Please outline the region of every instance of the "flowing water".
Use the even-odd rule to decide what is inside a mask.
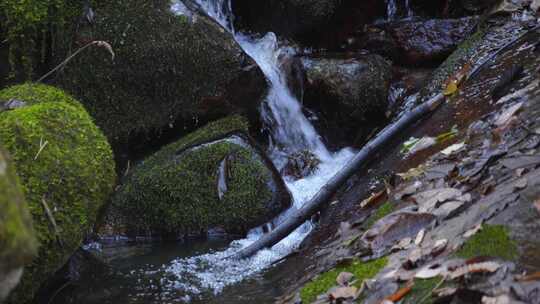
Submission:
[[[257,62],[270,84],[270,89],[261,113],[263,120],[271,131],[271,144],[268,152],[277,167],[281,168],[287,155],[293,152],[304,150],[312,151],[322,162],[316,173],[303,179],[295,181],[285,180],[293,198],[293,208],[299,208],[313,196],[354,154],[351,150],[345,149],[337,153],[329,153],[317,132],[304,115],[300,104],[288,87],[280,62],[283,57],[293,56],[294,52],[291,48],[279,46],[278,39],[274,33],[268,33],[262,37],[252,37],[233,30],[230,0],[198,0],[196,1],[203,10],[231,33],[243,50]],[[275,261],[285,256],[295,249],[311,230],[311,225],[308,221],[271,249],[263,250],[250,259],[237,261],[226,258],[260,238],[262,234],[262,228],[252,229],[246,238],[232,242],[228,249],[203,255],[175,260],[164,270],[175,276],[175,280],[171,280],[171,287],[179,290],[184,289],[189,292],[194,293],[211,290],[215,293],[220,293],[224,287],[237,283],[254,274],[266,269]],[[273,221],[275,225],[287,217],[292,210],[289,210]],[[193,278],[188,285],[183,278],[189,276]]]
[[[234,31],[230,0],[195,0],[201,9],[231,33],[243,50],[257,62],[270,84],[270,89],[261,113],[263,121],[271,132],[271,143],[268,153],[278,169],[283,166],[287,155],[297,151],[308,150],[314,153],[322,162],[314,174],[299,180],[285,180],[293,198],[293,206],[273,221],[272,225],[277,225],[290,214],[293,209],[300,207],[316,194],[319,189],[353,157],[353,150],[345,149],[336,153],[330,153],[322,142],[320,137],[303,113],[301,105],[288,88],[280,62],[285,57],[294,55],[292,48],[280,47],[275,33],[269,33],[261,37],[253,37]],[[140,287],[124,295],[132,303],[155,303],[147,298],[159,299],[158,303],[167,302],[181,302],[208,303],[225,289],[233,285],[246,284],[246,279],[256,277],[264,270],[268,270],[272,264],[291,253],[311,231],[312,223],[306,222],[286,238],[271,248],[261,251],[251,258],[239,261],[227,258],[239,250],[251,244],[263,235],[262,227],[254,229],[243,239],[233,241],[227,246],[219,246],[196,252],[204,254],[180,255],[174,258],[161,259],[161,264],[154,262],[128,271],[124,275],[140,283]],[[187,5],[175,0],[172,9],[175,13],[193,17]],[[149,284],[148,277],[154,277]]]
[[[403,9],[404,7],[404,14],[400,14],[399,9],[399,7],[397,1],[399,0],[387,0],[386,3],[386,7],[387,17],[386,21],[395,21],[402,17],[406,18],[410,18],[414,16],[412,8],[410,4],[410,0],[404,0]]]

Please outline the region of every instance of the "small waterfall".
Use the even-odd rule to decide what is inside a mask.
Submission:
[[[279,46],[278,39],[274,33],[268,33],[259,39],[234,31],[230,0],[189,0],[196,2],[203,11],[230,32],[244,51],[256,61],[270,83],[270,88],[261,114],[266,126],[272,133],[272,143],[269,154],[277,168],[282,167],[288,154],[301,150],[310,150],[322,161],[316,173],[297,181],[285,180],[286,184],[293,197],[293,206],[273,221],[275,226],[289,215],[292,209],[300,207],[315,195],[319,189],[353,157],[354,153],[349,148],[335,153],[330,153],[321,140],[319,135],[303,113],[301,105],[288,88],[285,76],[280,64],[280,58],[294,55],[294,51],[290,48]],[[163,270],[173,276],[176,280],[170,280],[167,284],[171,289],[184,291],[194,296],[209,290],[215,293],[220,293],[224,287],[239,282],[248,277],[271,266],[273,262],[292,252],[311,231],[311,223],[307,222],[270,249],[262,250],[250,259],[238,261],[227,258],[239,250],[248,246],[262,236],[264,228],[260,227],[250,231],[246,238],[232,242],[227,250],[173,261],[170,265],[164,265]],[[180,14],[189,14],[177,8],[186,6],[177,5],[181,0],[173,1],[172,10]]]
[[[413,12],[412,8],[410,4],[410,0],[405,0],[406,17],[409,18],[413,17]]]
[[[387,12],[387,17],[386,21],[394,21],[398,20],[402,18],[412,18],[414,15],[411,4],[410,5],[410,0],[404,0],[404,3],[400,4],[398,4],[397,0],[386,0]]]
[[[398,8],[397,10],[397,5],[396,0],[387,0],[387,21],[393,21],[396,19]]]

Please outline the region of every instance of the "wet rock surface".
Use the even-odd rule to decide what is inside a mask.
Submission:
[[[352,32],[359,26],[373,22],[376,17],[384,14],[385,6],[382,1],[354,1],[348,0],[344,1],[330,0],[272,0],[261,3],[248,0],[234,0],[231,5],[236,18],[235,23],[238,29],[245,29],[263,34],[267,32],[272,31],[281,36],[299,41],[306,45],[330,48],[336,48]]]
[[[468,57],[473,67],[486,63],[485,58],[493,58],[460,86],[459,91],[446,105],[411,133],[416,134],[427,133],[433,136],[448,128],[448,124],[435,123],[445,116],[458,124],[459,134],[456,138],[413,155],[405,163],[387,155],[383,157],[386,166],[374,166],[368,177],[361,177],[347,185],[338,196],[343,203],[331,207],[322,215],[320,226],[303,244],[304,262],[312,265],[310,273],[322,273],[349,259],[360,258],[368,260],[385,255],[389,258],[388,266],[374,277],[375,282],[366,281],[367,287],[363,289],[364,300],[373,298],[376,304],[385,299],[398,299],[406,303],[433,301],[468,303],[535,303],[539,285],[537,275],[540,265],[532,252],[538,249],[537,238],[524,238],[528,234],[535,234],[539,214],[535,202],[538,198],[537,186],[539,173],[537,127],[540,122],[536,113],[539,103],[538,60],[531,48],[539,35],[535,31],[490,57],[497,48],[488,45],[475,50],[476,57]],[[384,227],[388,217],[396,216],[401,212],[427,212],[436,218],[436,226],[420,228],[410,235],[394,238],[393,245],[374,257],[366,236],[384,237],[369,228]],[[525,70],[524,76],[507,83],[508,95],[494,100],[490,92],[504,77],[502,71],[517,64]],[[365,199],[376,190],[365,190],[366,185],[373,185],[372,189],[381,189],[381,178],[387,179],[381,199]],[[309,275],[297,277],[298,286],[315,279]],[[387,172],[389,163],[392,170],[402,170],[397,179]],[[383,288],[388,280],[400,286],[393,290]],[[330,298],[323,294],[320,303],[331,303]],[[493,29],[512,28],[509,24],[499,24]],[[406,234],[407,228],[395,230]],[[291,303],[285,296],[284,303]],[[375,216],[375,222],[368,220]]]
[[[313,113],[312,121],[320,133],[331,147],[358,146],[372,133],[374,128],[381,125],[384,121],[384,114],[388,105],[388,90],[390,85],[391,73],[390,64],[379,55],[368,55],[363,57],[347,59],[319,58],[303,58],[304,66],[306,73],[306,84],[304,96],[304,106]]]
[[[395,63],[416,66],[434,66],[439,64],[447,58],[457,47],[461,42],[473,32],[478,21],[477,17],[468,17],[460,19],[443,19],[399,21],[379,27],[368,28],[365,36],[358,39],[358,46],[350,46],[353,48],[366,49],[372,52],[380,54],[389,58]]]

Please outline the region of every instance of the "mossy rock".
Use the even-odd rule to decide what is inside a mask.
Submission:
[[[0,302],[4,299],[17,282],[21,271],[25,264],[29,263],[36,253],[37,247],[37,243],[34,232],[31,219],[15,169],[6,151],[0,147]]]
[[[172,13],[170,0],[147,1],[143,0],[104,1],[94,7],[96,15],[92,28],[82,28],[79,32],[78,42],[82,45],[89,41],[100,40],[110,43],[115,54],[114,61],[107,49],[95,46],[86,50],[74,59],[64,70],[58,83],[81,101],[113,144],[124,144],[135,138],[144,140],[162,131],[189,131],[208,122],[236,113],[242,113],[254,120],[259,119],[258,110],[268,85],[262,72],[251,58],[245,54],[229,33],[209,18],[194,13],[192,18]]]
[[[165,147],[135,167],[113,199],[112,205],[106,217],[106,226],[114,229],[108,233],[126,232],[129,236],[148,236],[172,238],[201,233],[213,228],[221,228],[228,232],[239,233],[268,221],[290,205],[290,196],[275,168],[253,144],[246,134],[248,125],[244,118],[233,116],[213,123]]]
[[[116,179],[115,168],[111,149],[105,137],[82,106],[74,99],[60,90],[49,86],[25,84],[0,91],[0,100],[5,102],[14,99],[24,102],[25,106],[0,112],[0,141],[11,154],[24,191],[32,217],[40,246],[38,256],[26,269],[20,284],[11,296],[12,303],[28,303],[43,282],[66,262],[69,257],[80,245],[83,238],[94,223],[98,210],[109,197]]]

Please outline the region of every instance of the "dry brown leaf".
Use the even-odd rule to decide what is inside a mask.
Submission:
[[[382,190],[382,191],[374,193],[368,198],[361,202],[360,207],[362,208],[369,207],[385,199],[386,197],[386,190]]]
[[[348,286],[354,276],[352,273],[346,272],[342,272],[337,276],[336,280],[337,284],[344,287]]]
[[[471,229],[465,232],[463,236],[466,238],[469,238],[477,233],[481,230],[482,226],[482,224],[478,224]]]
[[[415,245],[420,245],[423,241],[425,234],[426,230],[424,229],[422,229],[417,235],[414,242]]]
[[[523,104],[523,102],[521,102],[511,106],[502,113],[500,115],[495,122],[495,125],[499,127],[504,127],[502,126],[508,125],[511,120],[512,117],[522,108]]]
[[[355,299],[358,295],[358,288],[357,288],[353,286],[349,287],[336,287],[331,289],[329,293],[329,297],[333,300],[344,299]]]
[[[414,284],[412,281],[404,287],[398,290],[398,291],[391,295],[384,299],[393,302],[398,302],[410,293]]]
[[[513,185],[516,190],[521,190],[527,187],[528,183],[528,182],[527,178],[523,177],[524,178],[521,178],[516,181],[515,181]]]
[[[402,178],[402,179],[407,180],[417,177],[421,175],[425,172],[425,167],[424,165],[420,165],[420,166],[411,169],[404,173],[395,174],[397,175]]]
[[[458,85],[456,81],[451,81],[446,87],[444,91],[443,90],[443,95],[446,96],[450,96],[454,95],[457,91],[458,89]]]
[[[531,274],[518,276],[516,279],[516,280],[521,282],[534,281],[540,281],[540,271],[539,271]]]
[[[446,239],[442,239],[436,241],[430,253],[432,256],[436,256],[443,252],[445,250],[448,243],[448,240]]]
[[[431,212],[440,203],[450,200],[467,201],[468,197],[463,197],[461,191],[457,189],[451,188],[439,188],[441,189],[426,190],[428,191],[421,192],[413,196],[413,198],[416,202],[419,207],[419,212]]]
[[[483,296],[482,299],[482,304],[507,304],[516,303],[507,295],[500,295],[495,297]]]
[[[473,273],[492,273],[498,270],[501,266],[500,264],[492,261],[487,262],[482,262],[473,264],[465,265],[456,269],[453,271],[451,271],[449,276],[451,280],[457,278]]]
[[[423,268],[415,274],[415,278],[424,279],[430,279],[446,273],[446,269],[440,265],[435,266],[435,268],[432,264],[431,266],[427,266]]]

